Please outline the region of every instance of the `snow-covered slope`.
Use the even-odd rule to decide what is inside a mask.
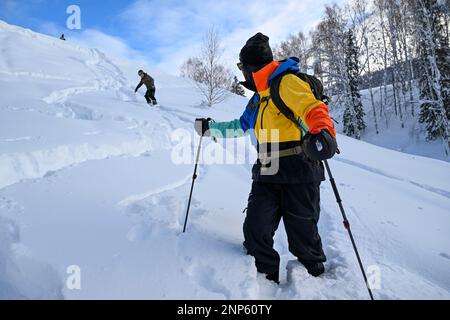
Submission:
[[[366,299],[367,293],[328,181],[322,185],[322,215],[320,227],[328,260],[326,275],[312,279],[288,251],[285,233],[281,225],[276,237],[276,246],[282,258],[282,283],[278,288],[257,275],[252,258],[242,251],[242,214],[250,187],[250,165],[201,165],[186,235],[181,233],[193,166],[188,164],[178,165],[173,162],[173,131],[183,127],[192,133],[192,120],[200,116],[210,116],[218,120],[228,120],[239,116],[246,102],[242,97],[232,97],[223,104],[210,108],[200,107],[201,98],[189,82],[130,62],[116,61],[98,50],[83,48],[0,22],[0,299],[20,298],[81,299],[125,298],[184,299]],[[377,266],[381,273],[381,289],[374,290],[375,298],[382,299],[420,298],[450,298],[450,163],[404,154],[340,136],[339,141],[343,153],[330,162],[340,188],[364,263],[368,266]],[[141,68],[148,69],[157,81],[157,97],[162,107],[150,110],[142,96],[133,91],[138,80],[135,72]],[[81,270],[81,290],[69,290],[66,285],[68,266],[77,265]],[[218,153],[227,146],[222,142],[204,141],[205,152]],[[238,139],[239,146],[248,145],[247,139]],[[192,143],[192,154],[197,144],[197,140]]]

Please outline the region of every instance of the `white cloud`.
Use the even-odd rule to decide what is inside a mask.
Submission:
[[[291,34],[295,34],[300,31],[308,32],[322,14],[325,3],[344,1],[320,0],[280,0],[276,1],[264,0],[191,0],[185,1],[163,0],[136,0],[118,17],[130,32],[132,39],[148,47],[152,57],[162,70],[172,73],[177,74],[182,63],[198,50],[204,32],[211,25],[218,27],[221,32],[224,49],[224,61],[231,66],[237,61],[240,49],[249,37],[260,31],[268,35],[271,39],[271,45],[275,46]]]

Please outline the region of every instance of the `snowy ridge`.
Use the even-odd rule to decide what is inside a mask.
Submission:
[[[275,245],[282,258],[280,287],[273,285],[257,274],[253,261],[242,249],[242,225],[250,184],[249,165],[201,165],[195,188],[187,234],[181,234],[193,166],[174,164],[171,158],[173,130],[183,128],[192,132],[193,118],[209,116],[219,121],[238,117],[247,101],[241,97],[232,97],[223,104],[208,109],[200,106],[201,98],[188,81],[167,75],[151,68],[113,59],[98,50],[83,48],[0,22],[0,86],[2,93],[0,107],[0,298],[81,299],[367,299],[367,293],[329,183],[322,184],[322,212],[320,227],[327,258],[327,273],[321,278],[312,278],[289,252],[283,227],[276,234]],[[450,298],[450,235],[450,163],[397,152],[339,136],[341,155],[330,161],[365,265],[378,267],[381,272],[381,289],[373,291],[377,299],[423,299]],[[138,81],[136,71],[142,68],[149,71],[156,80],[158,100],[163,107],[150,109],[146,104],[142,92],[136,96],[133,89]],[[82,290],[69,290],[65,285],[69,265],[78,265],[82,271]],[[227,145],[223,142],[204,141],[204,149],[219,152]],[[247,139],[238,139],[237,144],[248,144]],[[198,140],[191,146],[194,154]]]

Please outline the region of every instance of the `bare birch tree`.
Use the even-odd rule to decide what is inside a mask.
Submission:
[[[203,101],[210,107],[223,101],[228,97],[230,93],[229,89],[232,82],[232,74],[221,61],[222,53],[218,32],[216,28],[212,27],[205,33],[203,40],[199,56],[197,57],[189,58],[182,66],[181,74],[193,80],[197,88],[201,93],[205,100]]]

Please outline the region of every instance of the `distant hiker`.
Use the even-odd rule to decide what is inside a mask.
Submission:
[[[279,272],[280,256],[273,247],[274,243],[273,237],[282,217],[288,238],[290,252],[303,264],[311,275],[316,277],[325,272],[323,264],[326,260],[317,226],[320,212],[320,183],[325,180],[323,163],[319,160],[330,159],[337,151],[336,132],[326,104],[315,96],[309,84],[296,75],[299,70],[297,58],[291,58],[284,61],[274,61],[268,37],[259,33],[247,41],[241,51],[238,66],[245,78],[244,86],[255,93],[240,118],[229,122],[215,122],[208,119],[196,119],[195,126],[197,133],[204,136],[225,137],[232,130],[234,138],[247,133],[251,134],[258,150],[258,159],[252,170],[253,182],[243,229],[245,241],[244,246],[249,254],[254,256],[257,270],[266,275],[267,279],[279,283]],[[295,115],[289,119],[280,110],[279,103],[275,104],[275,96],[281,99]],[[297,125],[300,119],[309,126],[309,133],[303,136]],[[268,175],[267,171],[276,160],[279,166],[275,174]],[[276,92],[270,87],[275,79],[279,79],[280,89]],[[274,128],[278,134],[272,134]]]
[[[155,97],[156,88],[155,87],[154,79],[149,75],[142,70],[138,70],[138,74],[141,78],[141,80],[135,90],[135,94],[137,92],[141,86],[145,84],[147,90],[145,94],[145,98],[148,104],[157,105],[157,101]]]
[[[66,41],[65,36],[66,35],[62,34],[59,39],[65,41]]]

